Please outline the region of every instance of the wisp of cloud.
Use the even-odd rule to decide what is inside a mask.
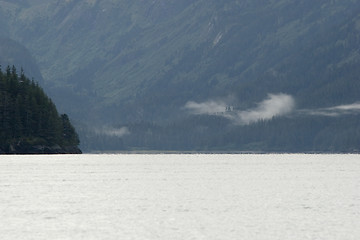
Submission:
[[[356,102],[356,103],[331,107],[325,108],[311,109],[307,109],[297,110],[302,114],[303,114],[315,116],[323,116],[334,117],[342,115],[360,113],[360,102]]]
[[[224,102],[220,101],[215,101],[211,100],[213,101],[208,101],[201,103],[197,103],[193,101],[190,101],[186,103],[185,108],[186,109],[190,111],[190,113],[198,115],[202,114],[211,115],[217,114],[220,113],[225,112],[226,106],[227,106]]]
[[[276,116],[282,116],[288,114],[293,111],[295,106],[295,102],[292,96],[285,94],[268,94],[268,98],[258,104],[256,108],[244,111],[239,111],[237,114],[237,118],[236,120],[238,124],[250,124],[256,122],[260,120],[267,120],[272,118]]]
[[[116,137],[120,138],[125,136],[131,133],[127,127],[116,128],[110,127],[105,127],[101,129],[97,129],[96,132],[98,134],[104,135],[112,137]]]
[[[268,94],[267,98],[258,104],[255,108],[243,110],[226,111],[228,104],[224,101],[219,100],[217,101],[213,100],[200,103],[189,101],[184,107],[192,114],[217,115],[231,120],[234,124],[241,125],[246,125],[254,123],[261,120],[268,120],[277,116],[284,116],[292,113],[293,112],[297,115],[304,115],[319,116],[334,117],[351,114],[360,114],[360,102],[356,102],[351,104],[341,105],[326,108],[308,109],[299,109],[295,111],[295,99],[290,95],[281,93],[279,94]]]
[[[233,121],[235,124],[244,125],[250,124],[261,120],[265,120],[270,119],[276,116],[280,116],[288,114],[293,110],[295,106],[295,102],[292,96],[285,94],[282,93],[278,94],[268,94],[268,98],[261,102],[257,104],[257,107],[255,108],[242,111],[235,111],[227,112],[226,109],[227,104],[222,101],[207,101],[202,103],[198,103],[191,101],[186,104],[185,107],[191,114],[195,114],[218,115],[227,118]]]

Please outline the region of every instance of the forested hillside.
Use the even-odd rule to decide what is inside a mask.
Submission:
[[[250,0],[158,0],[154,1],[134,0],[90,0],[84,1],[44,0],[0,1],[0,35],[13,40],[27,48],[38,62],[44,79],[43,86],[62,111],[68,112],[79,126],[79,132],[86,150],[107,149],[226,149],[249,149],[283,151],[355,151],[360,148],[357,117],[360,87],[360,2],[351,0],[335,1],[290,0],[274,1]],[[299,129],[305,131],[304,136],[300,134]],[[260,137],[262,131],[267,138]],[[352,109],[345,112],[342,108]]]
[[[0,71],[0,153],[12,153],[16,154],[25,153],[78,153],[82,152],[78,149],[79,141],[78,137],[66,114],[59,115],[53,102],[46,95],[42,89],[37,83],[28,79],[22,71],[18,74],[15,67],[7,67],[5,72]]]

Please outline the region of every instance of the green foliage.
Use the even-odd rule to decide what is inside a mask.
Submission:
[[[77,146],[79,142],[76,132],[70,123],[67,115],[59,115],[53,102],[46,95],[40,86],[32,80],[30,80],[24,75],[23,71],[18,75],[16,68],[8,66],[4,72],[0,71],[0,149],[4,152],[16,152],[15,148],[20,148],[23,154],[32,147],[37,145],[50,146],[59,145],[60,147]]]
[[[171,151],[218,151],[293,152],[360,152],[360,121],[359,114],[358,115],[330,117],[326,116],[300,116],[296,115],[287,117],[280,117],[247,125],[238,126],[219,116],[193,116],[175,123],[165,124],[160,125],[155,123],[143,122],[129,124],[120,126],[128,128],[129,134],[121,138],[101,135],[91,133],[90,129],[82,129],[83,141],[83,149],[89,151],[144,150]]]

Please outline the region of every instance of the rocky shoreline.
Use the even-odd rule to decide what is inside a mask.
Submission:
[[[19,145],[11,145],[8,150],[6,150],[0,149],[0,154],[82,154],[82,151],[76,146],[66,146],[62,147],[58,145],[51,146],[39,145],[32,146],[21,144],[17,144]]]

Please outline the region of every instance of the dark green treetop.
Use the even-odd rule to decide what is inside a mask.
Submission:
[[[15,66],[7,66],[5,72],[0,71],[0,152],[9,153],[38,153],[37,149],[47,149],[46,153],[58,152],[65,153],[64,149],[71,147],[77,148],[79,144],[79,138],[67,115],[59,115],[55,105],[50,98],[46,95],[41,87],[33,80],[28,79],[24,74],[23,70],[18,74]]]

